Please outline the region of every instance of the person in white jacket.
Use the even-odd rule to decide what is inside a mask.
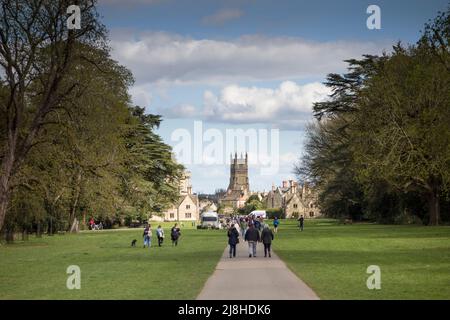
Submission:
[[[162,244],[164,239],[164,231],[161,226],[160,224],[156,230],[156,232],[158,240],[158,245],[160,248]]]

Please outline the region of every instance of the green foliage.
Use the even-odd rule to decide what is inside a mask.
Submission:
[[[320,189],[319,200],[322,212],[331,217],[370,218],[385,222],[416,221],[428,219],[429,224],[436,225],[441,220],[440,207],[447,205],[450,188],[450,105],[450,49],[449,45],[450,9],[445,13],[441,13],[432,24],[426,26],[424,35],[416,45],[406,47],[400,44],[394,45],[392,53],[379,56],[366,55],[362,60],[348,59],[348,73],[342,75],[330,74],[325,84],[333,90],[329,100],[314,105],[314,112],[318,122],[309,125],[304,157],[295,169],[301,179],[311,180]]]
[[[260,201],[257,195],[253,195],[249,197],[245,203],[244,207],[238,209],[238,213],[243,215],[247,215],[251,213],[252,211],[257,210],[261,210],[265,208],[263,203]]]
[[[285,217],[285,213],[283,209],[281,208],[268,208],[270,209],[266,209],[266,215],[268,219],[273,219],[276,217],[279,219],[284,219]]]
[[[43,222],[45,229],[51,232],[68,229],[74,218],[88,220],[91,216],[109,226],[122,224],[124,216],[134,214],[140,217],[147,216],[151,212],[159,212],[177,197],[178,192],[176,182],[183,168],[172,159],[171,148],[153,131],[162,123],[159,116],[145,114],[143,108],[131,107],[127,90],[133,79],[129,71],[110,59],[107,52],[82,46],[81,50],[86,50],[90,60],[71,71],[70,76],[77,79],[82,85],[73,90],[61,103],[61,107],[48,116],[49,123],[38,137],[39,143],[33,147],[17,175],[18,187],[13,191],[11,209],[7,212],[8,230],[15,225],[21,228],[33,221],[32,229],[37,228],[36,223]],[[92,61],[97,62],[93,68]]]
[[[130,108],[131,117],[128,120],[129,128],[125,136],[126,148],[128,155],[125,161],[125,170],[121,175],[122,179],[121,192],[129,201],[132,206],[143,212],[150,212],[157,214],[178,199],[178,181],[182,173],[184,168],[173,160],[171,147],[162,142],[161,138],[152,131],[159,126],[161,120],[159,116],[144,114],[144,109],[137,106]]]

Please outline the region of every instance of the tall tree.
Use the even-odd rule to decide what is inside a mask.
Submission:
[[[319,191],[319,202],[322,210],[326,215],[334,217],[347,216],[360,216],[364,200],[362,187],[357,180],[357,169],[355,165],[352,148],[352,138],[351,134],[353,121],[360,108],[358,104],[359,95],[363,87],[364,81],[376,71],[376,62],[381,58],[367,55],[361,60],[351,59],[346,61],[349,65],[349,72],[345,74],[329,74],[325,83],[332,91],[329,101],[314,103],[314,112],[317,122],[310,124],[307,128],[307,136],[304,153],[299,163],[295,166],[294,171],[301,180],[308,180],[314,183]]]
[[[446,70],[445,65],[425,48],[413,46],[409,48],[397,46],[389,57],[380,67],[378,73],[366,81],[364,90],[360,95],[359,104],[361,108],[354,124],[355,156],[361,166],[360,173],[361,178],[378,176],[383,177],[400,190],[418,188],[428,198],[429,224],[438,225],[440,218],[440,197],[443,191],[447,191],[450,184],[450,132],[448,124],[450,123],[450,73]]]
[[[130,108],[129,129],[126,134],[125,138],[128,155],[125,164],[126,170],[121,173],[122,181],[122,193],[132,206],[146,212],[161,213],[162,210],[178,199],[179,192],[178,187],[181,176],[184,168],[173,159],[172,150],[170,146],[164,143],[161,139],[154,131],[160,124],[161,120],[160,116],[145,113],[143,108],[138,106]]]
[[[450,9],[440,15],[431,23],[426,25],[424,34],[417,44],[406,47],[399,43],[393,47],[393,52],[380,57],[366,56],[361,60],[349,60],[349,73],[343,75],[329,74],[326,84],[334,91],[328,101],[315,104],[314,113],[319,122],[310,128],[302,164],[297,169],[297,173],[310,175],[321,187],[321,204],[334,203],[329,212],[337,212],[346,207],[346,198],[353,193],[362,205],[370,210],[378,210],[378,217],[384,217],[388,211],[395,216],[412,204],[412,196],[416,196],[415,207],[422,207],[422,198],[427,198],[429,225],[439,224],[441,196],[449,194],[450,184],[450,113],[450,51],[449,47],[450,23]]]
[[[83,61],[75,68],[70,70],[68,76],[80,83],[71,93],[62,99],[59,107],[47,117],[47,124],[36,140],[37,145],[33,148],[16,175],[16,181],[19,186],[34,186],[27,189],[29,193],[39,192],[43,199],[50,218],[55,217],[57,212],[64,221],[66,229],[69,222],[78,217],[82,208],[89,212],[100,212],[105,216],[115,211],[114,205],[120,197],[118,173],[122,171],[127,153],[123,136],[127,129],[125,123],[129,113],[128,109],[129,99],[127,90],[132,81],[131,73],[109,58],[107,52],[85,46],[85,56],[89,57],[91,62]],[[92,66],[94,60],[96,65]]]
[[[106,48],[105,29],[99,22],[94,1],[84,0],[78,2],[81,14],[81,28],[68,30],[67,25],[67,9],[73,2],[68,0],[3,0],[0,9],[0,46],[1,86],[7,90],[2,90],[2,103],[0,112],[6,133],[0,150],[1,164],[0,189],[0,229],[2,228],[10,199],[11,193],[16,184],[15,179],[18,171],[35,145],[38,136],[46,125],[49,115],[60,107],[61,101],[79,85],[78,81],[67,76],[69,70],[85,59],[77,48],[77,44],[85,44],[95,48]]]

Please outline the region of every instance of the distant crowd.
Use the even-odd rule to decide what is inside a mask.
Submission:
[[[239,242],[241,236],[248,244],[248,258],[256,257],[257,251],[257,244],[262,243],[264,247],[264,257],[271,257],[271,245],[275,235],[278,231],[280,221],[276,216],[273,221],[273,230],[264,222],[264,218],[251,215],[247,217],[240,217],[234,216],[227,220],[227,226],[228,230],[227,233],[229,248],[229,257],[232,258],[236,257],[236,247]],[[152,239],[153,231],[150,223],[145,226],[143,233],[144,247],[150,248],[152,244]],[[172,246],[177,246],[181,235],[181,230],[176,222],[170,232],[170,237],[172,242]],[[165,238],[165,232],[160,224],[155,231],[157,238],[159,247],[161,247]],[[96,230],[103,229],[101,223],[97,225],[92,217],[89,222],[90,230]],[[299,229],[303,232],[304,224],[304,218],[302,214],[299,219]],[[132,246],[135,246],[137,240],[133,240]]]
[[[239,242],[240,235],[248,244],[248,258],[256,257],[257,251],[257,244],[262,243],[264,247],[264,257],[271,257],[271,245],[274,238],[274,234],[278,233],[278,228],[280,224],[278,217],[275,217],[273,221],[273,232],[268,224],[264,222],[264,218],[252,215],[244,218],[233,217],[228,224],[228,232],[227,232],[229,248],[229,257],[232,258],[236,257],[236,246]],[[302,214],[298,219],[300,231],[303,231],[304,225],[304,218]]]
[[[248,244],[248,248],[249,258],[256,257],[257,251],[257,243],[260,242],[264,245],[264,257],[271,257],[271,244],[274,237],[274,232],[277,232],[279,221],[277,217],[273,221],[274,231],[271,230],[262,217],[249,216],[249,217],[239,219],[239,221],[235,218],[227,232],[229,248],[229,257],[231,258],[236,257],[236,246],[239,242],[240,235]]]

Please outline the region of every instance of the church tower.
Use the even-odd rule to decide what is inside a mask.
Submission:
[[[237,158],[237,153],[235,153],[235,156],[230,165],[230,179],[228,188],[226,192],[234,191],[232,192],[240,191],[244,191],[249,192],[250,188],[249,189],[248,168],[248,155],[246,152],[245,158],[242,157],[242,153],[240,158]]]
[[[230,161],[230,178],[228,187],[225,196],[221,199],[221,203],[231,207],[238,208],[243,206],[245,202],[248,198],[250,194],[249,182],[248,173],[248,154],[246,153],[244,158],[241,153],[240,159],[235,152],[234,158],[231,154]]]

